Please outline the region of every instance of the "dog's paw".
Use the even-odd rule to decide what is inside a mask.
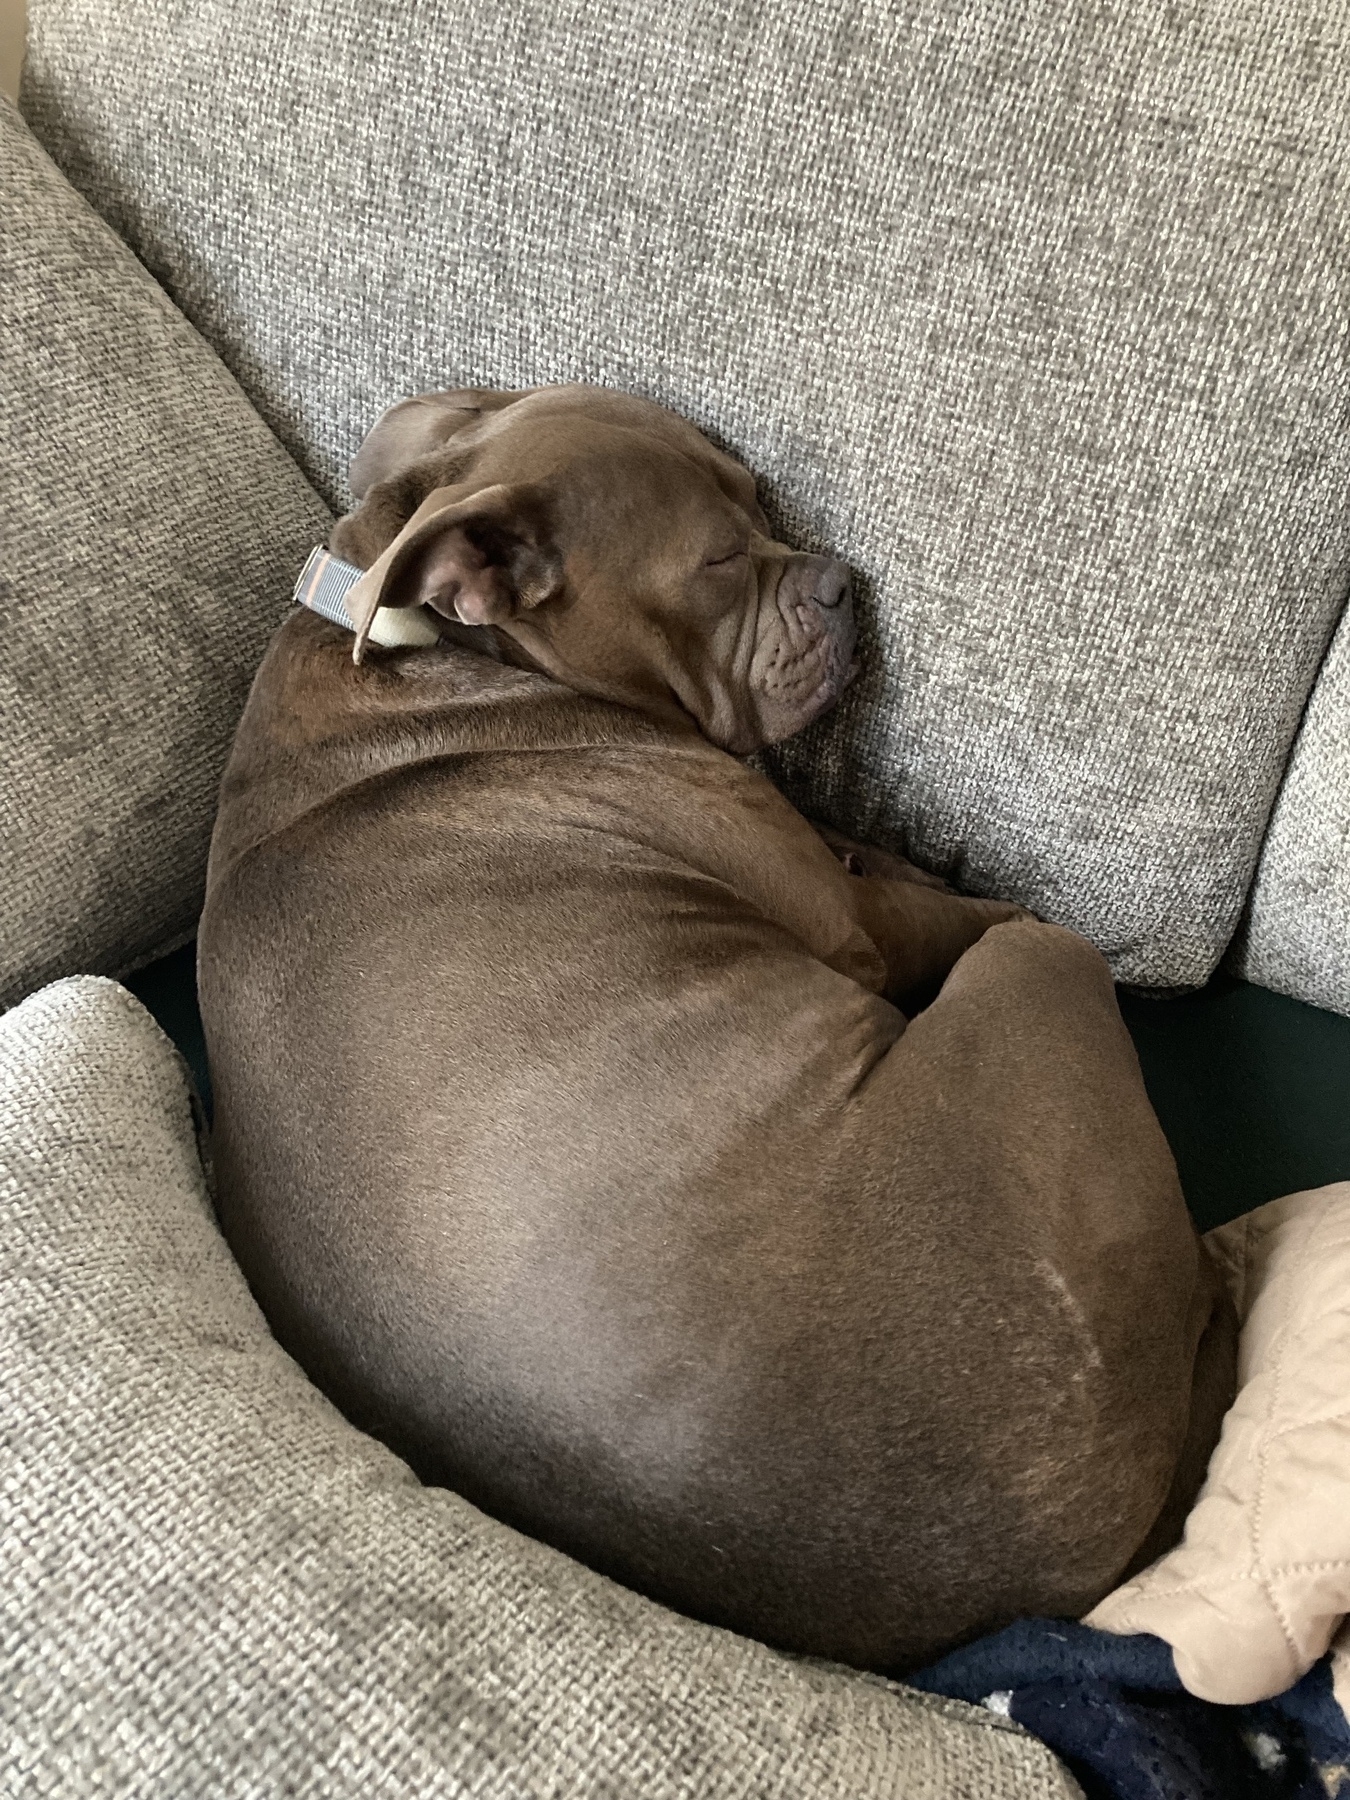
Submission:
[[[991,924],[1019,922],[1034,923],[1042,923],[1037,914],[1017,903],[998,901],[983,901],[979,904],[988,911]]]
[[[851,875],[906,882],[947,892],[954,891],[947,882],[894,853],[875,846],[861,844],[827,827],[815,825],[816,830],[836,858]]]

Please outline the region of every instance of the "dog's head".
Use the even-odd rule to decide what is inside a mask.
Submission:
[[[856,670],[850,580],[843,563],[794,551],[771,538],[749,474],[684,421],[650,402],[600,389],[565,387],[517,394],[469,390],[420,396],[387,410],[364,441],[351,470],[358,506],[335,527],[333,549],[368,572],[346,598],[358,629],[358,661],[376,608],[424,605],[462,624],[491,629],[501,653],[583,692],[661,714],[691,717],[711,740],[738,755],[788,737],[832,706]]]

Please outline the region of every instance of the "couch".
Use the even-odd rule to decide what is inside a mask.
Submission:
[[[1193,1212],[1206,1228],[1280,1194],[1350,1176],[1350,443],[1348,436],[1350,32],[1302,6],[914,2],[449,6],[448,0],[257,0],[245,30],[226,0],[32,0],[21,112],[0,111],[4,599],[0,901],[0,1358],[7,1450],[0,1502],[1,1786],[6,1793],[1072,1794],[1073,1780],[1040,1745],[991,1712],[798,1661],[664,1613],[429,1489],[334,1413],[275,1345],[214,1229],[192,946],[217,778],[250,678],[306,554],[346,503],[345,464],[381,406],[421,387],[601,381],[672,404],[749,463],[780,532],[857,569],[868,671],[836,714],[770,758],[770,774],[813,814],[1086,933],[1106,954]]]

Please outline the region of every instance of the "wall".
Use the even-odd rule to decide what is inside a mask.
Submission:
[[[23,42],[25,5],[24,0],[0,0],[0,89],[12,98],[16,97]]]

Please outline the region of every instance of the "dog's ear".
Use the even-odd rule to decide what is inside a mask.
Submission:
[[[430,493],[390,545],[344,597],[357,634],[353,660],[360,663],[376,610],[421,605],[472,626],[500,624],[556,595],[563,586],[561,558],[551,540],[546,498],[537,488],[498,484],[465,497],[458,488],[440,488]]]
[[[385,410],[364,439],[349,469],[349,484],[354,498],[359,502],[373,486],[390,478],[418,460],[440,451],[487,416],[504,409],[534,390],[504,391],[465,389],[428,393],[400,401]]]

